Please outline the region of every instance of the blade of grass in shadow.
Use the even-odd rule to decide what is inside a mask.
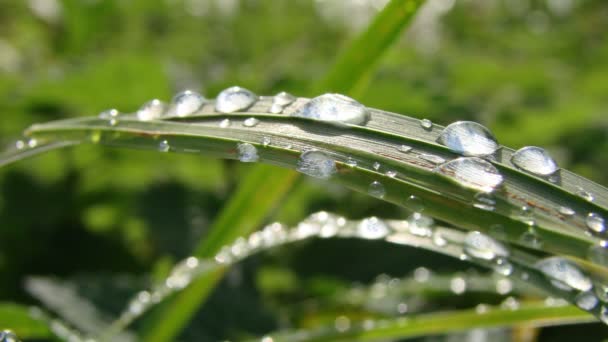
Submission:
[[[241,234],[247,233],[260,226],[267,215],[280,201],[298,176],[293,172],[260,166],[252,167],[251,175],[247,177],[218,217],[218,221],[212,227],[212,231],[207,239],[202,241],[196,249],[196,256],[208,256],[218,251],[222,246]],[[357,39],[352,44],[338,60],[326,79],[315,89],[338,91],[348,94],[372,67],[382,54],[399,35],[403,28],[408,24],[423,0],[391,0],[375,18],[367,30]],[[173,303],[166,304],[163,315],[156,315],[160,318],[144,332],[144,341],[163,341],[172,340],[182,330],[198,307],[206,298],[213,286],[201,284],[210,280],[203,277],[199,282],[180,294]],[[252,184],[257,189],[264,189],[264,195],[246,188]],[[247,210],[237,211],[239,207]]]
[[[407,338],[462,331],[478,328],[503,327],[521,325],[538,327],[556,325],[588,323],[593,322],[595,318],[573,306],[548,306],[542,303],[522,304],[517,310],[506,308],[487,307],[482,313],[476,309],[415,315],[379,322],[365,322],[361,324],[353,325],[348,329],[340,331],[333,326],[311,331],[301,331],[271,335],[274,342],[289,342],[358,341],[369,341]]]

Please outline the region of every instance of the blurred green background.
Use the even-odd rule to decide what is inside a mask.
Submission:
[[[10,145],[29,124],[70,117],[91,116],[111,107],[130,113],[152,97],[167,100],[176,92],[191,87],[211,98],[227,86],[242,85],[263,96],[286,90],[298,96],[316,96],[309,90],[325,75],[341,49],[360,31],[386,2],[381,0],[265,0],[0,0],[0,141]],[[491,129],[501,143],[516,148],[533,144],[547,148],[561,165],[603,184],[608,184],[608,32],[608,2],[601,0],[431,0],[422,8],[413,24],[383,57],[355,98],[365,105],[446,124],[463,119],[479,121]],[[250,166],[203,157],[85,146],[37,157],[0,170],[0,301],[37,303],[23,288],[28,276],[56,277],[76,288],[78,293],[96,303],[104,315],[115,315],[130,295],[164,274],[169,264],[187,256]],[[467,269],[468,265],[421,251],[374,242],[342,241],[314,241],[256,256],[233,269],[181,338],[202,341],[261,334],[283,327],[303,326],[325,315],[351,309],[336,304],[323,306],[312,299],[341,291],[353,282],[367,283],[381,272],[400,277],[423,265],[441,273]],[[294,224],[316,210],[330,210],[354,218],[370,215],[391,218],[407,218],[407,211],[330,184],[305,180],[273,214],[273,219]],[[472,307],[482,299],[462,296],[429,303],[428,308]],[[554,328],[541,331],[540,340],[555,341],[566,331],[583,331],[575,328]],[[590,334],[601,335],[601,326],[585,327]]]

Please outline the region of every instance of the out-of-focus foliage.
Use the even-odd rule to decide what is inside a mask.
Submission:
[[[65,117],[90,116],[112,106],[128,113],[150,98],[170,99],[172,93],[190,87],[212,96],[234,83],[268,95],[284,90],[311,97],[310,88],[323,77],[342,46],[375,14],[381,1],[281,0],[135,0],[131,1],[29,0],[0,0],[0,139],[9,144],[29,124]],[[383,58],[356,100],[369,106],[430,119],[443,124],[471,118],[491,128],[501,143],[515,147],[538,144],[548,148],[563,166],[607,185],[608,154],[608,3],[600,0],[432,0],[426,4],[407,33]],[[71,281],[84,296],[97,303],[106,314],[116,314],[128,296],[151,279],[163,276],[169,263],[189,254],[248,167],[198,156],[80,147],[73,150],[52,153],[0,170],[0,301],[36,302],[23,290],[27,275],[57,276]],[[254,257],[232,271],[183,336],[185,340],[211,340],[261,334],[277,328],[302,324],[328,313],[318,305],[302,305],[313,296],[338,292],[353,281],[368,282],[381,272],[401,277],[421,265],[442,271],[462,270],[466,265],[432,254],[371,242],[349,241],[316,241]],[[305,181],[274,214],[274,218],[291,224],[315,210],[329,210],[349,216],[407,217],[405,211],[330,184]],[[443,307],[468,307],[488,298],[453,297]],[[550,328],[540,335],[554,341],[561,336]],[[330,306],[333,314],[350,308]]]

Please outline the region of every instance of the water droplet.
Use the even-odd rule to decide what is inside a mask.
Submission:
[[[466,234],[464,241],[464,251],[469,255],[474,258],[485,260],[492,260],[498,257],[505,257],[509,256],[509,252],[506,246],[490,237],[478,231],[474,231]]]
[[[589,311],[596,307],[598,303],[598,299],[592,291],[588,291],[586,292],[582,292],[577,295],[575,299],[576,305],[580,308],[584,310]]]
[[[422,127],[427,130],[432,128],[433,124],[431,120],[427,119],[424,119],[420,120],[420,122],[421,127]]]
[[[167,140],[164,140],[159,143],[158,150],[161,152],[168,152],[170,150],[170,146]]]
[[[25,148],[27,143],[22,140],[17,140],[15,143],[15,148],[19,150],[21,150]]]
[[[275,114],[279,114],[283,112],[284,108],[291,104],[292,103],[296,100],[296,97],[286,92],[281,92],[279,93],[273,97],[273,101],[270,110],[271,113]]]
[[[556,172],[558,169],[557,163],[552,158],[545,150],[539,147],[532,146],[528,146],[520,149],[514,153],[511,160],[513,164],[522,169],[537,175],[544,176],[548,176]]]
[[[30,148],[34,148],[38,146],[38,142],[37,139],[33,138],[30,138],[27,142],[27,146]]]
[[[220,121],[219,126],[221,128],[226,128],[230,126],[231,125],[231,121],[228,119],[224,119]]]
[[[169,111],[169,115],[183,117],[193,114],[199,110],[207,101],[200,93],[190,90],[186,90],[177,94],[172,98],[172,102],[171,107]]]
[[[266,136],[262,138],[262,144],[264,147],[268,147],[271,143],[271,138]]]
[[[525,205],[516,209],[514,214],[516,218],[523,222],[529,226],[534,226],[535,224],[534,214],[532,208],[529,207]]]
[[[362,125],[369,119],[369,113],[367,108],[353,99],[339,94],[325,94],[314,98],[301,108],[294,112],[292,116],[300,117],[328,122],[349,124]]]
[[[350,320],[348,317],[344,316],[340,316],[336,318],[335,323],[335,329],[339,332],[343,333],[349,330],[351,325]]]
[[[519,301],[516,298],[509,296],[500,304],[501,308],[508,309],[513,311],[519,309],[520,305]]]
[[[245,119],[243,123],[243,126],[248,127],[254,127],[260,122],[257,118],[251,117],[246,119]]]
[[[301,155],[297,165],[297,171],[308,175],[317,178],[326,179],[332,176],[337,171],[334,160],[324,153],[316,150],[313,150],[305,152]]]
[[[436,232],[433,232],[432,240],[433,242],[436,246],[441,247],[446,246],[448,242],[439,231],[434,231]]]
[[[503,183],[503,177],[495,167],[490,163],[482,159],[475,157],[462,157],[448,162],[437,167],[438,172],[452,178],[458,183],[463,186],[484,192],[492,192]]]
[[[231,113],[245,110],[252,106],[257,100],[257,96],[252,92],[244,88],[235,86],[226,89],[221,92],[217,97],[215,107],[216,110],[222,113]]]
[[[407,219],[409,232],[413,235],[424,237],[432,237],[432,228],[434,224],[434,220],[430,217],[421,214],[416,212],[414,213]]]
[[[351,167],[356,167],[358,163],[357,162],[356,160],[351,157],[348,157],[347,161],[346,162],[347,165]]]
[[[258,161],[259,157],[257,153],[257,150],[255,146],[249,143],[239,143],[237,146],[238,153],[238,157],[241,162],[254,162]]]
[[[372,166],[374,170],[379,170],[381,166],[382,165],[378,162],[374,162]]]
[[[384,187],[381,183],[377,181],[373,181],[369,186],[368,189],[368,193],[372,196],[380,198],[384,197],[386,192]]]
[[[194,270],[198,268],[200,263],[199,259],[193,257],[189,257],[176,265],[171,272],[170,276],[165,281],[167,287],[174,289],[182,289],[189,285],[193,278],[195,274]]]
[[[451,279],[450,284],[450,288],[453,293],[459,295],[463,294],[466,290],[467,285],[465,279],[461,277],[455,277]]]
[[[587,255],[588,259],[594,263],[608,268],[608,247],[603,243],[599,243],[601,244],[594,245],[589,248]]]
[[[445,162],[445,159],[439,156],[430,154],[420,154],[419,158],[434,164],[440,164]]]
[[[590,202],[593,202],[594,200],[594,195],[589,192],[579,187],[577,193],[579,196]]]
[[[2,330],[4,331],[0,331],[0,342],[19,342],[19,340],[16,334],[10,330]]]
[[[507,279],[501,279],[496,282],[496,292],[501,295],[504,295],[509,293],[512,291],[513,287],[511,280]]]
[[[535,229],[528,229],[528,231],[524,232],[520,237],[520,241],[526,245],[530,247],[538,249],[542,246],[543,242],[539,235],[538,234]]]
[[[477,304],[475,308],[475,312],[478,314],[484,314],[488,312],[489,312],[489,306],[485,304]]]
[[[414,280],[420,283],[424,283],[428,281],[430,277],[431,273],[430,270],[424,267],[419,267],[414,270]]]
[[[389,170],[387,171],[386,171],[385,175],[391,178],[392,178],[396,177],[397,173],[397,172],[393,170]]]
[[[438,142],[444,145],[454,152],[467,156],[484,156],[492,154],[499,148],[498,142],[491,132],[485,127],[478,123],[470,121],[459,121],[451,124],[444,128],[439,137]]]
[[[514,269],[513,265],[506,259],[504,258],[497,258],[494,266],[494,270],[498,273],[505,276],[508,276],[512,274]]]
[[[600,311],[600,318],[604,324],[608,324],[608,306],[604,305],[603,305]]]
[[[390,231],[387,225],[381,220],[376,217],[371,217],[363,220],[359,223],[358,228],[358,234],[361,238],[370,239],[380,239],[386,236]]]
[[[397,149],[401,152],[406,153],[410,152],[413,148],[411,146],[405,145],[400,145]]]
[[[573,216],[576,212],[572,209],[569,207],[564,206],[560,206],[558,210],[562,215],[569,216]]]
[[[415,212],[422,212],[424,209],[424,204],[422,200],[418,197],[414,195],[409,195],[405,201],[405,206],[411,210]]]
[[[160,100],[156,99],[147,102],[142,105],[137,112],[137,118],[142,121],[147,121],[159,119],[165,112],[167,108],[166,104]]]
[[[594,234],[602,234],[606,232],[605,219],[596,213],[589,213],[586,218],[585,222],[590,231]]]
[[[113,120],[117,119],[120,114],[120,112],[116,109],[107,109],[109,110],[105,110],[99,113],[98,117],[101,119],[106,120]]]
[[[552,280],[552,283],[557,287],[564,290],[568,290],[575,289],[581,291],[587,291],[591,289],[592,285],[591,280],[586,276],[582,272],[578,267],[570,262],[566,259],[559,257],[551,257],[540,260],[535,267]]]
[[[495,210],[496,201],[495,200],[492,196],[491,194],[482,192],[476,194],[474,200],[473,206],[480,209],[488,211],[492,211]]]

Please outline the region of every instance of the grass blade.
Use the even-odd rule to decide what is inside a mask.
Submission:
[[[31,309],[17,304],[7,303],[0,303],[0,330],[9,329],[16,333],[19,338],[24,339],[45,339],[51,337],[51,332],[46,324],[32,318],[30,313]]]

